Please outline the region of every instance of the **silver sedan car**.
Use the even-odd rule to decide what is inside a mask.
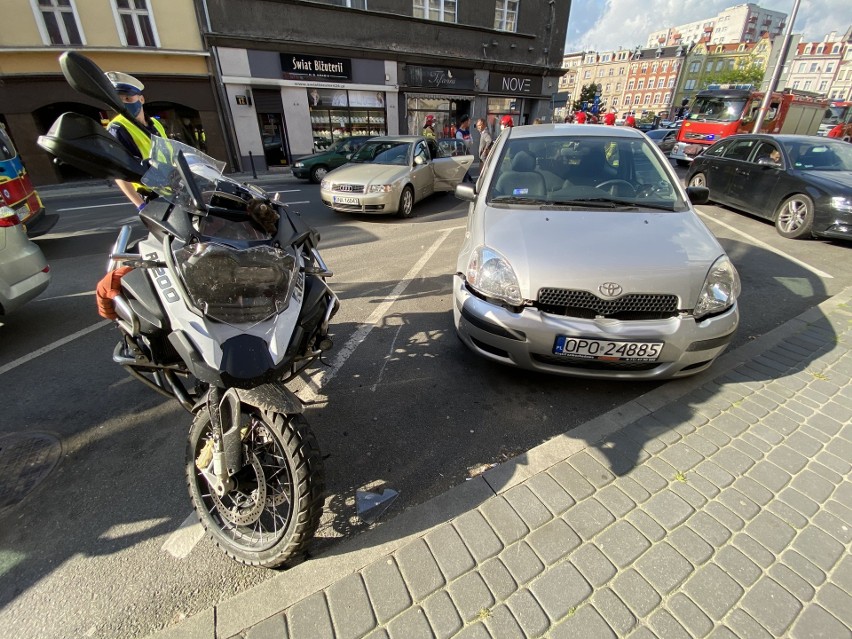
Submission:
[[[415,203],[437,191],[452,191],[464,178],[474,159],[472,155],[452,156],[441,148],[435,140],[414,136],[373,137],[353,154],[348,163],[328,173],[321,182],[321,199],[325,205],[337,211],[373,214],[396,214],[400,217],[411,217]]]
[[[17,213],[7,206],[0,206],[0,316],[11,313],[27,302],[36,297],[48,287],[51,278],[48,264],[40,247],[28,238]]]
[[[542,372],[595,378],[660,379],[685,376],[704,370],[724,351],[738,327],[740,282],[737,271],[714,236],[696,215],[692,204],[707,202],[708,191],[697,186],[684,190],[664,155],[637,129],[559,124],[516,127],[503,132],[485,163],[477,184],[457,186],[456,197],[470,202],[465,239],[458,258],[454,284],[454,322],[460,338],[474,352],[496,362]]]

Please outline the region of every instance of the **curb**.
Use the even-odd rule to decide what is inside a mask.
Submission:
[[[350,539],[343,540],[323,553],[213,607],[200,612],[174,626],[150,635],[148,639],[220,639],[232,637],[279,613],[302,600],[430,532],[434,528],[451,520],[574,454],[589,447],[647,415],[679,399],[708,382],[724,376],[739,365],[749,361],[842,306],[852,303],[852,285],[839,293],[749,343],[721,356],[709,370],[684,379],[670,381],[634,399],[487,471],[483,474],[451,489],[441,495],[401,513],[389,521]]]

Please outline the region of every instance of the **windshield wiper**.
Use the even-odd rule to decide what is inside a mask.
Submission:
[[[626,209],[635,210],[637,207],[635,203],[626,201],[608,198],[599,198],[584,198],[565,200],[554,200],[545,202],[549,205],[556,206],[571,206],[590,207],[614,209]]]
[[[534,198],[511,196],[500,196],[492,198],[491,203],[521,204],[534,205],[540,205],[551,204],[550,200],[539,198]]]

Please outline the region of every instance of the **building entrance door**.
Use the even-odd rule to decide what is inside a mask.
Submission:
[[[286,135],[286,131],[281,113],[258,113],[259,126],[261,134],[265,159],[268,167],[289,165],[289,153]]]

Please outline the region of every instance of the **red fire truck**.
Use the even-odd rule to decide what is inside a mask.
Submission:
[[[846,141],[852,140],[852,102],[848,101],[832,101],[825,112],[825,116],[820,125],[818,134],[822,136],[827,136],[827,134],[840,124],[842,128],[838,137]]]
[[[680,166],[686,166],[698,155],[719,139],[739,133],[751,133],[765,93],[758,91],[751,85],[712,85],[698,92],[678,133],[677,142],[670,155]],[[813,135],[817,133],[829,102],[816,94],[787,89],[782,92],[773,93],[768,109],[761,126],[760,132]]]

